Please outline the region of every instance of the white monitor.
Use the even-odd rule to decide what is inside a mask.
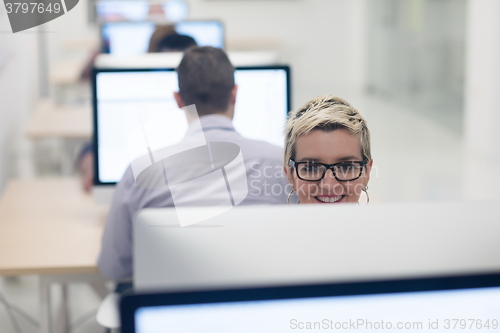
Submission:
[[[96,185],[109,185],[118,182],[131,162],[129,153],[128,136],[133,130],[146,121],[168,112],[176,128],[169,130],[169,139],[162,139],[163,146],[174,144],[183,136],[187,128],[187,122],[182,112],[177,107],[172,93],[178,90],[177,74],[174,69],[96,69],[93,78],[94,128]],[[237,131],[247,138],[267,141],[273,144],[283,146],[283,131],[290,106],[290,89],[289,68],[285,66],[269,66],[265,67],[238,67],[235,73],[235,81],[239,88],[233,123]]]
[[[141,21],[133,22],[108,22],[101,25],[102,52],[120,56],[128,56],[139,55],[147,52],[151,37],[157,26],[155,22]],[[193,38],[196,42],[198,46],[210,46],[218,48],[224,48],[224,27],[221,21],[181,21],[174,25],[176,32],[183,35],[187,35]]]
[[[500,271],[500,226],[498,222],[497,205],[493,203],[445,203],[394,204],[363,206],[354,204],[259,206],[236,207],[200,223],[185,227],[180,227],[180,217],[188,216],[211,217],[218,207],[193,208],[145,209],[138,213],[133,221],[134,267],[134,287],[138,292],[193,290],[320,283],[338,283],[349,281],[418,278],[459,274],[475,274]]]

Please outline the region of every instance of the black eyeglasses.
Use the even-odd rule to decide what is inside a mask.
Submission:
[[[295,168],[298,178],[307,181],[319,181],[323,179],[326,174],[327,170],[331,170],[335,178],[339,181],[351,181],[360,178],[362,174],[363,168],[367,164],[367,160],[361,161],[350,161],[331,164],[326,164],[312,161],[296,162],[290,159],[289,165]]]

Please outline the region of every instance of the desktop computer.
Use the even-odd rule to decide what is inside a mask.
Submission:
[[[188,125],[183,111],[178,109],[172,93],[178,90],[177,74],[173,68],[165,69],[102,69],[95,69],[93,80],[94,127],[95,171],[95,184],[101,187],[96,190],[106,190],[102,186],[113,185],[120,180],[128,166],[132,162],[127,138],[131,132],[143,123],[158,116],[169,117],[169,126],[164,130],[167,134],[162,137],[158,148],[174,145],[184,136]],[[238,86],[238,92],[233,123],[237,131],[246,138],[266,141],[273,144],[283,146],[283,139],[282,135],[290,105],[290,75],[288,66],[265,66],[263,67],[238,67],[235,73],[235,81]]]

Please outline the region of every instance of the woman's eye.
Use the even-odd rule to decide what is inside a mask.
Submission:
[[[304,166],[303,164],[302,171],[313,172],[318,170],[320,166],[321,165],[311,164],[305,164]]]
[[[359,169],[359,166],[356,164],[344,164],[339,166],[340,170],[345,171],[343,172],[352,171]]]
[[[356,167],[352,164],[343,164],[345,165],[341,165],[340,167],[345,170],[349,170],[354,168]]]

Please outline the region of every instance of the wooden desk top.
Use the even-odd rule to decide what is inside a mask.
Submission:
[[[40,101],[32,115],[25,133],[29,139],[57,138],[76,139],[90,139],[92,132],[92,112],[90,106],[78,107],[70,107],[57,105],[51,100],[48,99]]]
[[[9,182],[0,201],[0,275],[57,274],[73,274],[96,273],[98,269],[96,265],[107,208],[95,204],[92,197],[82,191],[79,181],[73,178],[52,178],[32,180],[14,180]]]
[[[50,68],[49,77],[49,82],[54,85],[65,85],[76,84],[80,80],[82,73],[89,62],[91,58],[92,52],[88,52],[88,55],[79,59],[68,60],[60,61]]]

